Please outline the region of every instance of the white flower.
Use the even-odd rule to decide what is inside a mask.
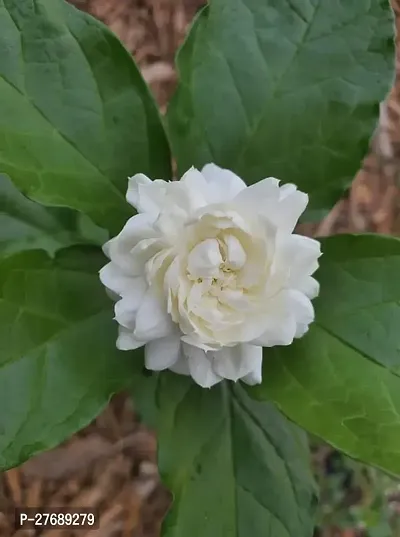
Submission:
[[[280,187],[278,179],[268,178],[248,187],[236,174],[208,163],[201,171],[191,168],[180,181],[170,182],[159,180],[152,181],[140,173],[129,179],[127,200],[139,212],[129,220],[119,235],[107,242],[103,249],[111,261],[99,272],[102,283],[117,296],[115,318],[119,324],[118,348],[124,350],[134,349],[145,345],[145,366],[152,370],[170,369],[177,373],[189,375],[201,386],[210,387],[225,378],[235,381],[240,379],[249,384],[261,383],[262,346],[290,345],[294,338],[303,336],[315,316],[311,300],[318,294],[319,284],[311,276],[317,268],[320,251],[319,241],[293,234],[294,228],[308,201],[308,196],[289,183]]]

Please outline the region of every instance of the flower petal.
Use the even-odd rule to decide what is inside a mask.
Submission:
[[[254,360],[253,364],[254,366],[251,372],[244,376],[241,380],[249,385],[254,385],[262,383],[262,365],[263,351],[262,347],[255,347],[260,349],[261,353],[259,353],[258,360]]]
[[[156,294],[152,288],[149,288],[145,295],[137,313],[136,320],[136,325],[134,333],[135,338],[147,342],[151,340],[161,338],[171,334],[175,326],[162,301]]]
[[[307,333],[309,329],[309,325],[302,324],[298,323],[296,329],[295,338],[300,338],[304,336]]]
[[[145,345],[145,341],[142,341],[135,338],[132,330],[129,330],[124,327],[120,326],[119,328],[119,332],[116,344],[116,347],[120,350],[126,351],[127,350],[132,350],[136,349]]]
[[[145,293],[147,289],[147,284],[144,278],[139,277],[137,278],[133,278],[129,289],[119,301],[115,305],[115,318],[119,324],[133,331],[135,327],[136,315]]]
[[[222,377],[230,380],[237,381],[257,368],[262,359],[262,348],[257,346],[242,344],[232,347],[226,347],[217,352],[212,353],[214,357],[213,366],[213,370]]]
[[[317,297],[319,293],[320,287],[320,283],[310,276],[308,276],[296,282],[296,289],[300,291],[306,295],[309,299],[313,299]]]
[[[169,368],[175,364],[179,359],[181,355],[180,350],[181,346],[180,335],[178,332],[173,334],[147,343],[145,347],[145,365],[147,369],[158,371]]]
[[[117,295],[122,296],[123,293],[128,291],[132,285],[132,281],[136,278],[128,276],[114,263],[110,262],[101,269],[99,273],[100,280],[105,287]]]
[[[276,225],[287,232],[291,233],[294,229],[297,223],[299,218],[306,208],[308,203],[308,195],[300,191],[292,184],[285,184],[280,189],[280,202],[276,208],[275,221]]]
[[[145,268],[145,272],[147,281],[151,282],[157,285],[161,288],[163,287],[165,273],[169,265],[173,259],[173,250],[166,248],[164,248],[154,256],[146,263]]]
[[[280,187],[277,179],[270,177],[250,186],[238,194],[235,201],[253,212],[258,212],[263,214],[276,226],[281,230],[291,234],[300,216],[304,211],[308,202],[308,195],[298,190],[293,184],[287,184]]]
[[[307,330],[303,329],[313,322],[315,315],[313,306],[309,298],[307,298],[304,294],[296,290],[292,290],[288,293],[290,293],[291,310],[297,324],[303,326],[303,328],[299,327],[298,331],[301,335],[295,337],[301,337]]]
[[[152,181],[147,176],[141,173],[139,173],[131,177],[128,178],[128,187],[126,196],[126,200],[140,213],[140,198],[139,189],[140,185],[149,184]]]
[[[138,174],[130,178],[127,194],[127,201],[136,208],[139,213],[149,213],[157,216],[164,212],[180,213],[186,215],[200,207],[207,204],[206,193],[207,195],[207,184],[204,178],[200,172],[194,168],[190,168],[184,175],[180,181],[170,181],[156,180],[152,181],[142,174]]]
[[[308,287],[311,282],[305,281],[306,277],[311,276],[318,268],[318,260],[321,255],[320,244],[317,240],[303,236],[294,234],[287,236],[281,237],[276,246],[276,252],[274,264],[274,269],[278,274],[289,269],[289,277],[286,285],[301,290],[304,285],[308,283]],[[311,290],[316,290],[314,284]]]
[[[247,294],[244,293],[242,289],[222,289],[218,294],[218,298],[220,302],[228,306],[234,310],[244,311],[249,310],[251,306],[251,302]]]
[[[247,256],[245,251],[241,243],[238,238],[231,234],[227,234],[224,238],[224,240],[227,250],[227,266],[233,270],[237,270],[243,267],[246,261]]]
[[[266,203],[270,204],[272,203],[276,204],[280,198],[279,180],[272,177],[268,177],[260,181],[249,186],[244,190],[243,190],[236,196],[234,201],[253,209],[257,212],[264,209]]]
[[[129,301],[125,299],[120,299],[122,300],[117,301],[114,308],[115,315],[114,318],[120,325],[132,331],[133,334],[135,326],[136,315],[137,309],[131,310]]]
[[[225,202],[234,198],[238,193],[246,188],[245,182],[238,176],[231,171],[220,167],[212,163],[206,165],[202,168],[201,172],[208,184],[209,194],[209,201],[212,203]]]
[[[153,239],[158,236],[153,227],[155,220],[154,216],[147,214],[138,214],[130,218],[118,236],[110,240],[103,246],[103,250],[106,256],[110,258],[126,275],[130,276],[135,275],[132,271],[132,263],[133,257],[131,252],[138,242],[145,239]]]
[[[164,204],[167,182],[160,180],[150,180],[146,175],[139,173],[134,176],[129,178],[128,187],[126,198],[128,202],[140,213],[151,213],[157,216]]]
[[[209,191],[209,187],[206,180],[202,173],[192,166],[182,177],[179,182],[182,185],[184,185],[188,193],[191,193],[192,202],[191,204],[192,208],[198,208],[207,204],[208,202]]]
[[[164,243],[158,239],[153,238],[151,239],[144,239],[139,241],[132,249],[130,253],[130,270],[132,275],[142,275],[146,273],[146,265],[151,259],[162,251],[164,247]]]
[[[252,341],[251,344],[266,347],[271,347],[277,345],[288,345],[292,343],[296,332],[296,321],[294,316],[291,311],[292,305],[290,292],[286,291],[282,291],[273,298],[269,300],[268,305],[269,312],[267,317],[263,318],[263,322],[265,329],[263,334]]]
[[[174,363],[169,369],[173,372],[177,373],[178,374],[190,376],[190,373],[188,361],[187,357],[183,355],[181,351],[181,355],[177,362]]]
[[[222,259],[217,239],[207,239],[194,247],[188,257],[188,261],[187,268],[190,275],[193,279],[202,278],[210,278],[215,277],[219,274],[219,269]]]
[[[205,351],[187,344],[183,342],[183,351],[188,360],[189,370],[191,375],[196,382],[196,383],[205,388],[209,388],[214,385],[220,382],[223,379],[213,371],[212,364],[212,356],[208,357]]]
[[[283,346],[291,345],[295,336],[297,325],[292,316],[287,317],[289,318],[281,321],[285,324],[281,324],[278,320],[271,320],[268,327],[261,336],[250,342],[254,345],[259,345],[264,347]]]

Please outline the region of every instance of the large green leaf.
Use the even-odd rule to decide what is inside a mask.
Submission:
[[[68,209],[56,208],[47,208],[30,200],[21,194],[5,175],[0,175],[0,252],[2,256],[23,250],[34,249],[44,249],[52,254],[57,250],[63,247],[83,242],[83,237],[78,228],[78,215]]]
[[[7,173],[19,188],[31,198],[44,204],[74,208],[88,215],[97,223],[116,233],[132,212],[124,199],[128,176],[138,172],[168,178],[170,171],[170,155],[163,129],[155,105],[131,57],[118,40],[104,25],[61,0],[0,0],[0,172]]]
[[[75,248],[61,251],[53,261],[42,251],[21,252],[0,261],[0,469],[19,464],[37,452],[52,447],[91,421],[106,404],[111,394],[124,386],[136,364],[132,353],[124,354],[115,350],[116,327],[112,319],[112,305],[99,281],[97,271],[104,262],[103,257],[95,247]]]
[[[393,77],[394,53],[392,16],[388,0],[214,0],[199,15],[176,60],[181,81],[168,113],[170,139],[181,172],[193,165],[199,167],[210,161],[234,170],[250,184],[270,175],[295,184],[311,195],[310,209],[329,208],[345,186],[349,184],[359,167],[378,116],[378,102],[384,98]]]
[[[250,390],[254,396],[271,399],[295,422],[350,455],[394,473],[400,474],[400,356],[400,334],[399,330],[400,308],[400,286],[398,277],[400,266],[400,239],[369,235],[363,236],[339,236],[323,240],[321,266],[315,277],[321,282],[321,295],[316,301],[316,321],[304,338],[287,348],[264,349],[263,384]]]
[[[324,254],[317,277],[321,285],[321,296],[315,301],[317,320],[320,327],[367,357],[383,365],[400,375],[400,240],[393,238],[375,235],[361,235],[359,236],[337,236],[324,241],[322,246]]]
[[[312,537],[315,501],[314,486],[309,467],[307,440],[303,432],[288,422],[271,404],[252,401],[240,385],[222,384],[208,390],[199,387],[189,378],[169,373],[163,373],[146,379],[139,379],[133,392],[133,397],[146,422],[154,426],[158,433],[158,462],[163,479],[174,495],[174,502],[163,528],[163,537],[201,537],[212,535],[224,537]]]

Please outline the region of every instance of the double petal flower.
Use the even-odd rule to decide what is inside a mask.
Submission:
[[[101,281],[116,296],[115,318],[119,325],[118,348],[126,351],[145,345],[145,366],[153,370],[169,369],[177,373],[189,375],[201,386],[210,387],[225,378],[235,381],[240,379],[249,384],[261,383],[262,347],[288,345],[306,332],[315,315],[311,301],[318,293],[320,287],[312,275],[317,268],[320,251],[320,242],[292,233],[299,217],[306,208],[308,197],[290,184],[280,186],[277,179],[267,178],[249,187],[234,173],[209,163],[201,171],[191,168],[180,181],[168,182],[158,180],[152,181],[141,173],[130,178],[126,199],[139,213],[129,220],[118,236],[106,243],[104,250],[110,261],[100,272]]]

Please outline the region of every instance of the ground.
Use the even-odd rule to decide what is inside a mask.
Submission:
[[[42,533],[43,537],[67,537],[76,535],[90,537],[158,537],[161,520],[169,505],[169,495],[160,482],[155,461],[156,441],[154,435],[140,424],[129,397],[118,396],[95,422],[58,448],[38,456],[20,467],[9,471],[0,478],[0,536],[34,536],[32,532],[15,531],[13,527],[13,509],[17,506],[84,506],[98,508],[101,518],[100,530],[71,534],[54,530]],[[199,0],[71,0],[78,8],[86,10],[106,23],[118,35],[135,57],[163,112],[175,86],[174,54],[180,44],[195,13],[203,3]],[[371,152],[358,175],[350,192],[337,205],[323,222],[302,227],[302,233],[324,235],[346,231],[370,231],[399,234],[400,228],[399,196],[397,187],[400,158],[400,110],[397,85],[391,95],[389,104],[381,119],[382,125]],[[324,478],[325,470],[333,455],[331,449],[318,444],[314,456],[317,472],[323,476],[324,498],[331,502],[329,494],[330,478]],[[345,509],[366,503],[361,488],[356,482],[356,487],[348,487],[341,500]],[[354,530],[337,530],[333,525],[323,528],[323,537],[356,537]],[[346,465],[344,479],[349,474]]]

